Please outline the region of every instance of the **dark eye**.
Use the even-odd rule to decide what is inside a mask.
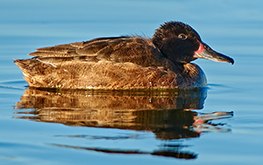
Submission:
[[[187,39],[187,36],[184,34],[179,34],[178,37],[179,38],[183,40]]]

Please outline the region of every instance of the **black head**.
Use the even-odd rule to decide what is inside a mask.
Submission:
[[[177,22],[171,21],[173,22],[167,22],[162,25],[156,30],[154,35],[152,39],[154,44],[155,44],[163,54],[173,62],[188,63],[198,58],[204,58],[216,61],[225,62],[229,62],[233,64],[233,59],[221,54],[214,51],[209,46],[202,42],[200,37],[198,33],[194,29],[188,25],[181,22]]]

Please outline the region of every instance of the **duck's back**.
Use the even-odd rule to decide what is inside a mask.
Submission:
[[[202,70],[197,65],[189,63],[178,66],[165,57],[154,45],[151,40],[139,37],[111,37],[107,38],[99,38],[84,42],[79,42],[38,49],[29,55],[37,56],[31,59],[19,60],[14,61],[22,70],[29,85],[35,87],[49,87],[64,88],[85,89],[89,88],[96,89],[149,89],[172,88],[191,88],[205,86],[206,80]]]

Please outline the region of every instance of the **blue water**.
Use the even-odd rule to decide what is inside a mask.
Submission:
[[[258,0],[252,1],[237,0],[231,1],[220,0],[216,1],[169,1],[148,0],[132,1],[67,1],[51,0],[38,2],[29,0],[19,1],[12,1],[2,0],[0,4],[0,138],[0,164],[130,164],[235,164],[262,164],[263,145],[262,141],[263,133],[263,89],[262,85],[263,81],[262,63],[263,59],[263,2]],[[185,94],[180,92],[151,94],[147,93],[132,94],[67,92],[56,93],[44,91],[29,90],[20,70],[13,62],[14,59],[30,58],[27,54],[40,47],[86,40],[103,36],[114,36],[134,34],[149,36],[153,35],[155,29],[162,23],[171,20],[178,20],[189,24],[198,31],[204,41],[216,50],[230,56],[235,59],[235,65],[199,59],[195,62],[204,70],[208,79],[208,88],[201,92],[193,91]],[[214,112],[229,112],[233,111],[233,116],[229,115],[217,120],[215,119],[195,127],[193,117]]]

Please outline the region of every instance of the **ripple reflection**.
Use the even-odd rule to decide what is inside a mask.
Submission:
[[[113,128],[140,131],[146,131],[154,133],[156,139],[168,141],[168,144],[160,145],[157,150],[148,151],[129,149],[120,149],[106,148],[98,144],[99,147],[75,146],[77,145],[50,144],[59,147],[79,149],[111,154],[141,154],[188,159],[193,159],[197,157],[197,154],[190,151],[182,151],[183,148],[187,148],[187,145],[177,144],[172,143],[173,140],[195,138],[200,136],[202,132],[228,132],[232,130],[223,127],[224,124],[213,124],[212,120],[225,118],[229,118],[233,116],[233,112],[199,113],[191,110],[202,109],[207,93],[206,88],[190,90],[168,90],[159,91],[155,90],[137,91],[123,91],[81,90],[54,90],[28,88],[15,107],[15,118],[22,119],[26,119],[38,122],[60,123],[65,125],[74,126],[104,128]],[[108,136],[74,135],[66,135],[70,138],[80,138],[92,140],[104,139],[107,140],[123,140],[132,139],[141,140],[137,135],[127,136],[118,136],[112,137]],[[55,135],[56,138],[63,135]]]

